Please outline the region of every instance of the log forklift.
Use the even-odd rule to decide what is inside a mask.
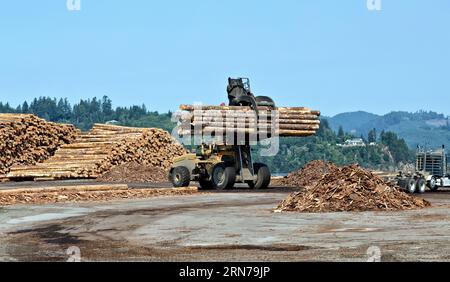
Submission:
[[[263,189],[269,186],[271,178],[271,174],[269,168],[265,164],[253,162],[251,147],[248,141],[243,145],[203,144],[197,147],[194,154],[194,152],[175,158],[169,172],[169,179],[174,187],[188,187],[191,181],[198,181],[201,189],[216,189],[220,190],[233,188],[236,182],[245,183],[252,189]],[[227,94],[228,93],[229,106],[247,106],[254,110],[258,118],[258,106],[264,106],[275,110],[275,103],[270,97],[264,96],[255,96],[251,91],[250,86],[250,82],[248,78],[228,78]]]

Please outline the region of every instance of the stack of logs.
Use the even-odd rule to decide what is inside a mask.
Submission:
[[[178,131],[179,135],[184,136],[188,135],[192,136],[197,135],[221,135],[227,133],[235,133],[264,135],[268,137],[275,136],[290,136],[301,137],[314,135],[319,128],[320,124],[320,112],[303,107],[280,107],[273,109],[266,107],[258,107],[258,114],[248,106],[203,106],[181,105],[179,110],[187,111],[187,114],[182,114],[182,121]]]
[[[135,128],[101,124],[95,124],[91,131],[85,133],[81,133],[73,143],[63,146],[56,151],[55,155],[43,163],[40,163],[34,166],[18,166],[12,167],[10,172],[7,177],[14,180],[21,179],[54,179],[77,178],[96,178],[113,167],[123,163],[135,161],[142,164],[160,167],[167,169],[171,164],[173,158],[185,153],[185,149],[167,132],[163,130],[154,128]]]
[[[8,172],[11,166],[15,164],[24,165],[32,165],[38,162],[42,162],[51,156],[61,145],[69,143],[74,140],[78,132],[72,125],[64,125],[46,121],[30,114],[2,114],[0,116],[0,174],[4,174]]]

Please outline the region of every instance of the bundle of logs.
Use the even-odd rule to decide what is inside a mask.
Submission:
[[[167,132],[163,130],[154,128],[135,128],[111,125],[99,124],[95,124],[92,129],[88,132],[80,134],[75,141],[70,144],[62,146],[54,155],[43,163],[39,163],[34,166],[13,166],[7,177],[14,180],[21,179],[55,179],[78,178],[96,178],[108,171],[115,166],[124,163],[134,161],[145,165],[149,165],[159,167],[166,169],[170,166],[173,158],[185,153],[185,149]]]
[[[49,158],[61,145],[69,143],[74,140],[76,135],[78,134],[78,130],[71,125],[58,124],[46,121],[30,114],[0,114],[0,175],[9,172],[11,166],[15,164],[20,165],[32,165],[36,163],[41,162]]]
[[[247,106],[203,106],[181,105],[179,109],[185,112],[181,116],[181,122],[178,133],[182,136],[211,135],[214,136],[232,133],[237,134],[252,134],[265,137],[278,136],[285,137],[290,136],[301,137],[314,135],[319,128],[320,124],[320,112],[303,107],[280,107],[273,109],[266,107],[258,107],[258,112]]]

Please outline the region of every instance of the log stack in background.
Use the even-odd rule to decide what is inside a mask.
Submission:
[[[56,179],[79,178],[96,178],[108,171],[115,166],[123,163],[135,161],[142,164],[160,167],[167,169],[171,164],[174,157],[184,154],[186,151],[169,133],[161,129],[151,128],[137,128],[100,124],[95,124],[91,131],[79,135],[75,141],[70,144],[62,146],[54,155],[46,161],[32,166],[12,167],[10,173],[6,176],[11,179]]]
[[[58,124],[46,121],[30,114],[0,114],[0,174],[8,173],[12,165],[32,165],[45,160],[52,156],[58,148],[65,144],[72,142],[75,138],[79,131],[71,125]]]
[[[190,135],[222,134],[226,133],[265,134],[269,137],[273,135],[277,135],[281,137],[304,137],[314,135],[320,126],[320,112],[303,107],[279,107],[272,112],[268,107],[258,107],[259,115],[257,119],[256,114],[250,107],[244,106],[208,106],[196,107],[192,105],[181,105],[180,110],[189,112],[182,116],[190,121],[187,127],[185,125],[181,127],[178,133],[183,136]]]

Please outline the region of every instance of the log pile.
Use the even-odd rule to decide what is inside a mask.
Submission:
[[[430,203],[423,199],[409,195],[402,191],[400,187],[388,185],[386,182],[369,171],[355,165],[341,167],[332,166],[327,173],[323,174],[313,185],[306,185],[304,189],[293,193],[280,203],[275,211],[322,212],[361,211],[381,211],[386,210],[390,211],[423,208],[431,205]]]
[[[52,156],[57,149],[64,144],[67,144],[73,141],[78,133],[78,130],[71,125],[58,124],[49,122],[30,114],[0,114],[0,174],[8,173],[12,165],[32,165],[45,160]]]
[[[268,137],[275,136],[290,136],[301,137],[314,135],[319,128],[320,124],[320,112],[303,107],[279,107],[273,110],[267,107],[258,107],[258,115],[250,107],[244,106],[204,106],[198,107],[191,105],[181,105],[179,109],[186,112],[181,117],[183,121],[178,132],[180,136],[207,135],[215,136],[227,133],[264,135]]]
[[[75,141],[58,149],[53,156],[44,162],[31,166],[13,166],[7,177],[13,180],[28,179],[57,179],[80,178],[96,178],[108,171],[115,166],[123,163],[135,161],[141,164],[160,167],[167,169],[171,164],[173,158],[185,153],[185,149],[167,132],[163,130],[154,128],[135,128],[101,124],[95,124],[93,128],[88,132],[79,134]]]

